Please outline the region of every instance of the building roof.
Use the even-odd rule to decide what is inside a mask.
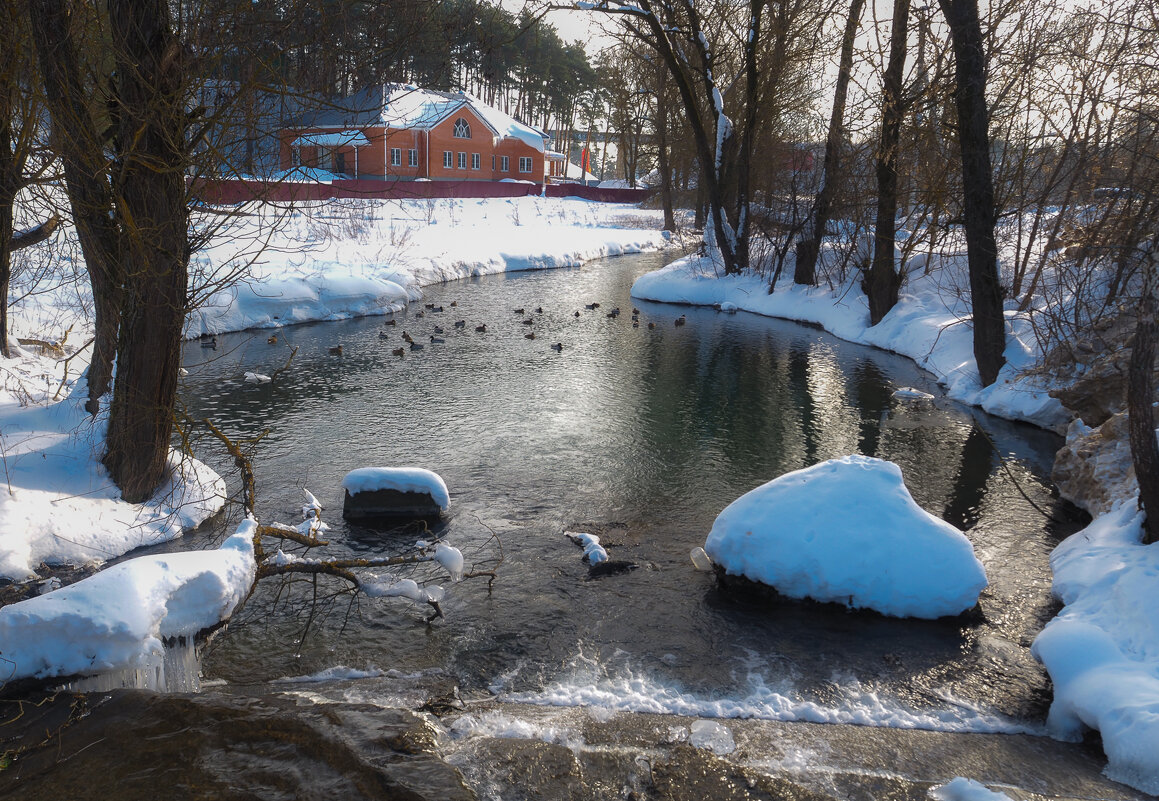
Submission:
[[[295,147],[310,146],[339,147],[343,146],[350,147],[369,146],[370,142],[362,132],[356,129],[321,133],[309,133],[299,136],[290,144]]]
[[[306,113],[293,122],[295,127],[341,128],[346,129],[382,125],[394,128],[429,129],[441,123],[459,109],[468,108],[489,128],[493,136],[503,138],[509,137],[521,140],[540,152],[544,151],[547,137],[543,132],[529,126],[465,93],[448,93],[399,84],[387,84],[382,86],[371,86],[346,98]]]

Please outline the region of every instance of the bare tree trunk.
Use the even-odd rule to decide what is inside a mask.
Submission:
[[[990,156],[989,118],[985,94],[986,64],[977,0],[938,0],[950,29],[955,58],[955,94],[962,165],[964,202],[963,206],[972,302],[974,353],[982,385],[988,386],[995,382],[1004,363],[1005,331],[1002,296],[997,267],[997,249],[994,234],[996,211]]]
[[[93,92],[85,82],[86,70],[81,59],[82,9],[71,0],[27,0],[34,42],[52,120],[54,145],[63,162],[66,189],[93,293],[95,336],[93,355],[88,374],[89,399],[86,408],[95,415],[100,397],[109,391],[116,354],[123,285],[117,250],[117,234],[104,140],[89,107]]]
[[[856,34],[865,0],[852,0],[844,31],[832,111],[827,134],[821,186],[815,198],[812,218],[802,237],[797,241],[795,253],[794,284],[816,285],[816,263],[824,233],[828,223],[836,181],[840,168],[840,152],[844,131],[843,122],[852,67],[853,53]]]
[[[657,108],[657,133],[658,165],[661,181],[661,199],[664,217],[664,230],[676,231],[673,202],[673,179],[670,159],[668,135],[669,111],[667,92],[667,72],[661,68],[658,72]]]
[[[1154,397],[1153,373],[1155,352],[1156,322],[1156,304],[1154,296],[1155,266],[1153,262],[1148,265],[1142,296],[1139,303],[1135,339],[1128,370],[1128,399],[1129,435],[1132,457],[1139,488],[1139,502],[1146,515],[1144,526],[1144,543],[1159,542],[1159,446],[1156,439],[1153,405]]]
[[[186,307],[188,248],[184,171],[187,160],[185,144],[185,76],[181,42],[171,30],[167,0],[109,0],[109,10],[115,57],[120,150],[119,181],[124,261],[128,283],[113,401],[110,413],[105,464],[127,502],[147,501],[166,475],[180,357],[180,335]]]
[[[897,302],[901,279],[894,262],[896,226],[898,174],[897,165],[903,107],[902,90],[910,0],[895,0],[891,33],[890,54],[883,82],[883,107],[880,140],[876,166],[878,198],[872,262],[861,284],[868,298],[871,324],[878,324]]]

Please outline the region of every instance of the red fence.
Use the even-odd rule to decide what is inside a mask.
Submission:
[[[544,190],[543,185],[530,183],[475,181],[387,181],[370,179],[336,180],[330,183],[248,181],[235,179],[212,180],[200,178],[193,183],[193,192],[202,201],[215,204],[233,204],[256,200],[285,203],[343,198],[411,199],[520,197],[541,194]],[[594,201],[616,203],[635,203],[644,201],[652,191],[644,189],[599,188],[575,184],[549,184],[546,188],[547,197],[577,197]]]

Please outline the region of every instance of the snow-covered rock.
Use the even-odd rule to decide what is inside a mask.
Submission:
[[[1119,499],[1135,496],[1139,492],[1129,442],[1129,421],[1126,412],[1114,415],[1095,428],[1087,427],[1082,420],[1074,420],[1068,428],[1065,445],[1057,452],[1051,478],[1058,487],[1061,496],[1094,515],[1107,513]]]
[[[402,468],[367,467],[353,470],[343,478],[342,486],[345,490],[343,518],[370,526],[393,525],[400,521],[419,518],[428,519],[438,518],[449,506],[449,494],[442,478],[432,471],[421,468],[409,467]]]
[[[751,491],[732,503],[717,518],[704,546],[707,554],[728,573],[769,585],[784,595],[869,609],[897,617],[935,618],[959,614],[972,608],[987,583],[985,571],[964,534],[918,507],[905,487],[900,469],[890,462],[854,454],[787,474]]]

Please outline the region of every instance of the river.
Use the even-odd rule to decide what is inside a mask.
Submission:
[[[164,730],[177,718],[196,744],[208,798],[253,785],[253,797],[457,797],[511,798],[706,797],[919,797],[929,783],[961,774],[1038,792],[1080,797],[1133,798],[1132,792],[1100,778],[1097,747],[1061,745],[1043,736],[1050,681],[1028,651],[1032,638],[1053,613],[1048,552],[1082,524],[1077,511],[1055,498],[1048,477],[1058,437],[1032,427],[1003,421],[945,399],[931,378],[906,358],[840,341],[810,327],[744,314],[634,302],[628,292],[635,277],[664,263],[663,253],[606,259],[577,269],[499,275],[434,286],[404,313],[219,336],[217,351],[187,344],[182,399],[191,418],[206,418],[248,444],[256,474],[258,518],[297,524],[305,486],[324,504],[332,555],[363,556],[398,554],[424,534],[416,529],[382,532],[346,525],[341,518],[343,474],[363,466],[420,466],[439,472],[451,490],[451,511],[436,531],[483,568],[499,563],[496,579],[446,584],[445,618],[427,623],[428,610],[400,600],[351,599],[326,583],[264,586],[204,655],[202,694],[131,702],[116,694],[87,725],[128,716]],[[990,576],[979,616],[968,621],[912,621],[722,589],[688,560],[721,509],[741,494],[785,472],[854,452],[895,461],[919,505],[966,531]],[[625,571],[593,577],[564,531],[596,532]],[[169,782],[158,733],[128,750],[155,754],[148,771],[125,769],[144,788]],[[236,508],[173,548],[213,544],[236,524]],[[193,439],[204,460],[235,478],[214,440],[197,431]],[[891,392],[906,385],[938,395],[930,402],[900,401]],[[246,384],[246,370],[269,374],[284,366],[292,346],[297,354],[270,384]],[[362,770],[389,789],[380,794],[355,780]],[[220,730],[240,727],[242,745],[229,743]]]

